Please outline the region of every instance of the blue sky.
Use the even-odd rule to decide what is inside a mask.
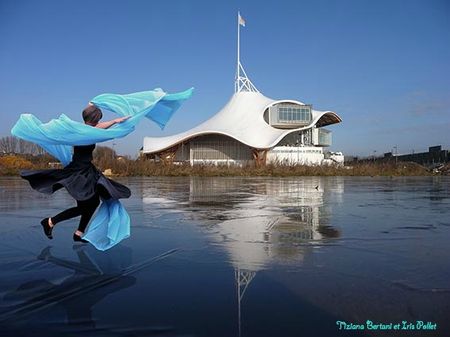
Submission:
[[[163,131],[150,122],[144,121],[131,136],[115,141],[118,153],[134,155],[141,146],[143,137],[171,135],[188,129],[211,117],[224,105],[233,93],[236,58],[236,14],[239,9],[246,22],[246,27],[241,29],[241,60],[251,80],[262,93],[273,99],[295,99],[312,104],[316,110],[335,110],[343,119],[343,123],[329,127],[333,132],[333,150],[340,150],[349,155],[383,154],[397,145],[399,153],[425,150],[430,146],[440,144],[450,149],[450,1],[441,0],[407,0],[227,1],[91,1],[45,0],[39,1],[1,0],[0,8],[0,136],[6,136],[21,113],[30,112],[45,121],[64,113],[77,120],[81,120],[81,111],[91,98],[103,92],[127,93],[160,87],[169,92],[179,91],[195,86],[195,94],[175,115]]]

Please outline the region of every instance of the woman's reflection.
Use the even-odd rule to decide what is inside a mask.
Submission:
[[[119,249],[112,250],[107,254],[92,253],[97,255],[95,259],[89,255],[88,246],[73,246],[79,262],[54,256],[51,251],[51,247],[45,247],[37,257],[37,259],[49,262],[57,266],[73,270],[73,274],[63,279],[61,283],[51,282],[46,279],[39,279],[25,282],[12,292],[5,295],[4,299],[18,303],[8,311],[8,316],[14,319],[40,311],[54,305],[60,305],[65,309],[68,325],[75,325],[79,328],[95,328],[95,319],[92,314],[93,306],[109,295],[127,288],[135,284],[136,278],[124,272],[131,264],[131,249],[125,246],[115,247]],[[58,320],[58,317],[51,317],[52,321]],[[61,321],[65,320],[61,316]]]

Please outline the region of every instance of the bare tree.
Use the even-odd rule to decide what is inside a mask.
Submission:
[[[7,153],[25,154],[38,155],[42,155],[46,153],[44,149],[37,145],[33,143],[17,138],[13,136],[8,136],[0,138],[0,153],[6,154]]]
[[[109,147],[103,146],[97,146],[95,149],[93,154],[95,163],[102,169],[111,168],[114,162],[115,164],[115,159],[117,155],[115,151]]]

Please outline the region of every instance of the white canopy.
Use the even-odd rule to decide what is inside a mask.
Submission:
[[[294,132],[309,129],[315,125],[322,126],[341,122],[341,118],[335,113],[331,111],[320,111],[312,110],[312,120],[309,125],[295,129],[278,129],[271,126],[265,122],[263,115],[265,110],[274,104],[284,102],[305,105],[302,102],[290,100],[281,100],[277,101],[266,97],[259,92],[248,92],[242,91],[234,94],[226,105],[216,114],[206,121],[191,129],[181,133],[165,137],[144,137],[143,153],[155,153],[172,147],[175,145],[197,136],[209,134],[219,134],[231,137],[253,148],[262,149],[268,149],[273,147],[288,134]]]

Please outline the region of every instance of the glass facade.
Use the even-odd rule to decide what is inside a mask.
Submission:
[[[298,123],[309,122],[311,119],[311,111],[307,108],[297,108],[279,107],[278,110],[278,121],[282,122],[283,123]]]
[[[264,113],[264,120],[270,125],[277,128],[296,128],[300,126],[304,126],[310,124],[312,120],[312,105],[304,105],[288,102],[282,102],[269,107]]]
[[[278,117],[277,119],[279,123],[308,124],[311,120],[311,107],[306,105],[305,106],[290,104],[281,104],[277,106]]]
[[[190,144],[190,148],[193,160],[251,160],[252,156],[251,149],[247,146],[230,137],[218,135],[207,135],[198,137],[192,140]]]
[[[331,131],[321,128],[319,128],[318,131],[318,145],[321,146],[330,146],[331,144]]]

